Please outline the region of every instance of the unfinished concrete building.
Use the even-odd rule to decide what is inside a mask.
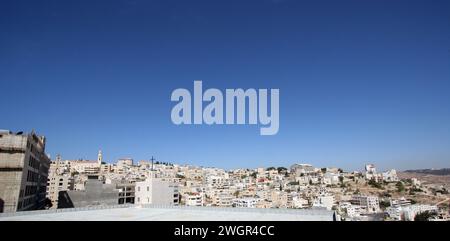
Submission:
[[[116,184],[106,184],[95,175],[90,175],[85,183],[85,189],[81,191],[77,190],[60,191],[58,201],[58,208],[74,208],[87,207],[100,206],[115,205],[119,204],[119,198],[120,190],[116,188]]]
[[[29,134],[25,134],[21,132],[13,133],[10,131],[0,130],[0,212],[11,212],[29,210],[34,210],[43,208],[45,204],[47,176],[50,164],[50,159],[45,153],[45,137],[36,135],[34,131]]]

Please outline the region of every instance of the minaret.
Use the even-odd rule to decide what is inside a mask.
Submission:
[[[58,173],[59,172],[59,168],[61,160],[61,155],[59,154],[57,154],[56,159],[56,168],[55,172]]]
[[[99,149],[97,162],[99,166],[100,168],[102,164],[102,151],[100,150]]]

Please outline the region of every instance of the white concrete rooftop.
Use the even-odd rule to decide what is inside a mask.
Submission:
[[[155,206],[147,207],[136,205],[118,205],[118,206],[65,209],[38,211],[31,211],[0,214],[0,221],[75,221],[79,220],[86,221],[333,221],[333,212],[325,210],[305,210],[283,209],[254,209],[232,208],[200,207],[161,207]]]

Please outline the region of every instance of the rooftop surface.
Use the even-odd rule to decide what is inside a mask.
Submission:
[[[126,206],[122,207],[98,207],[79,209],[67,209],[21,212],[0,215],[0,221],[74,221],[78,220],[89,221],[333,221],[333,212],[325,210],[304,210],[282,209],[255,209],[233,208],[195,207],[146,207],[135,205]]]

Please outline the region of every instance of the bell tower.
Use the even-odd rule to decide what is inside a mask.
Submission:
[[[97,162],[99,166],[100,168],[102,164],[102,152],[103,151],[99,150],[98,155]]]

